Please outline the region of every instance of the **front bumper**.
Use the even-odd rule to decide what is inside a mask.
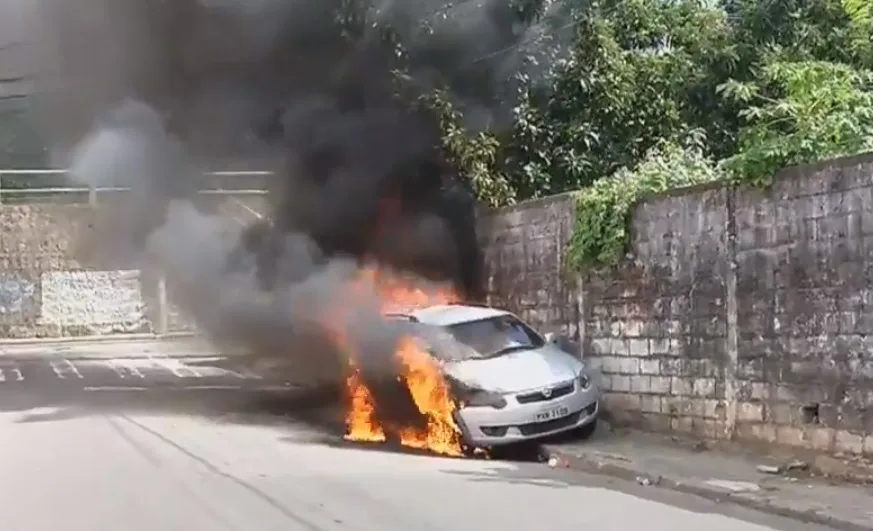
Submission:
[[[589,389],[581,390],[577,384],[572,394],[552,400],[522,404],[507,396],[507,405],[500,409],[489,407],[466,407],[459,410],[456,416],[467,444],[474,447],[486,447],[510,444],[534,440],[572,430],[594,421],[599,411],[600,390],[593,384]],[[537,421],[537,414],[553,410],[558,408],[566,408],[569,413],[564,416],[543,421]]]

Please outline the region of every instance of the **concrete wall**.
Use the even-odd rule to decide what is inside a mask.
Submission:
[[[502,302],[546,328],[578,331],[590,360],[604,372],[605,404],[616,418],[654,429],[690,432],[705,436],[801,446],[818,450],[873,454],[873,155],[784,172],[769,192],[710,186],[649,199],[634,212],[631,252],[621,267],[604,275],[555,281],[574,207],[567,196],[515,207],[482,220],[493,289],[509,294]]]

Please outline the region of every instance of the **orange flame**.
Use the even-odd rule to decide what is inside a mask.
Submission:
[[[396,347],[395,354],[401,362],[402,372],[399,379],[406,384],[415,405],[419,411],[426,419],[426,428],[401,427],[396,434],[401,443],[405,446],[451,456],[463,456],[460,431],[453,417],[456,407],[445,379],[437,362],[410,337],[402,337]],[[349,358],[350,373],[346,381],[349,402],[346,414],[347,439],[362,442],[381,442],[386,440],[385,430],[374,417],[377,407],[372,394],[363,382],[354,361],[355,354],[341,335],[339,345]],[[445,304],[459,300],[453,292],[445,290],[428,290],[416,287],[398,277],[390,277],[373,268],[363,270],[359,281],[373,284],[376,289],[384,313],[408,310],[436,304]]]
[[[403,378],[419,411],[427,417],[427,427],[423,430],[407,428],[400,431],[401,444],[411,447],[428,450],[445,455],[458,456],[463,455],[460,443],[460,431],[453,417],[456,407],[439,367],[429,355],[422,351],[410,338],[402,338],[397,353],[404,366]]]
[[[359,370],[352,365],[350,373],[347,379],[347,386],[349,394],[350,407],[346,417],[347,438],[362,442],[384,442],[386,439],[384,431],[375,419],[375,403],[369,389],[362,383]]]

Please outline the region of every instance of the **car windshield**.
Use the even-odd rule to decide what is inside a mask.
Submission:
[[[458,341],[474,350],[483,357],[489,358],[523,350],[529,350],[542,347],[545,343],[542,337],[517,318],[511,315],[502,315],[496,317],[460,323],[446,327],[447,331]]]

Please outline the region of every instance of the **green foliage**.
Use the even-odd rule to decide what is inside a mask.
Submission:
[[[615,0],[584,12],[579,16],[572,48],[555,62],[548,76],[548,90],[534,89],[524,93],[516,110],[510,171],[522,197],[535,197],[579,188],[625,167],[637,165],[652,146],[664,141],[673,141],[690,128],[704,128],[709,136],[722,137],[721,120],[712,120],[710,111],[720,103],[711,89],[708,99],[700,87],[717,85],[706,78],[712,64],[727,61],[731,50],[727,43],[728,29],[725,14],[717,8],[705,8],[691,1],[664,2],[660,0]]]
[[[848,35],[851,44],[850,49],[857,61],[865,66],[873,68],[873,4],[868,0],[842,0],[843,7],[850,20]]]
[[[462,123],[462,116],[455,108],[445,91],[437,90],[423,97],[424,103],[438,114],[442,131],[443,148],[461,175],[469,180],[478,198],[489,206],[496,207],[507,205],[515,201],[514,190],[503,173],[496,167],[499,142],[493,135],[483,132],[468,134]]]
[[[742,55],[755,62],[770,48],[781,48],[792,61],[815,60],[846,62],[853,62],[858,58],[853,54],[857,36],[852,26],[847,6],[859,0],[777,0],[764,2],[757,0],[723,0],[733,21],[735,42],[742,48]]]
[[[608,178],[602,179],[576,193],[576,223],[567,254],[568,266],[574,269],[598,269],[614,265],[619,262],[625,253],[628,242],[630,219],[635,205],[646,196],[664,192],[671,189],[718,180],[722,176],[715,163],[704,154],[701,134],[692,134],[683,145],[666,141],[651,148],[641,163],[631,170],[621,169]]]
[[[873,150],[873,4],[867,0],[722,0],[716,3],[693,0],[601,0],[589,3],[572,0],[556,0],[567,23],[552,47],[529,62],[547,66],[537,75],[521,75],[522,84],[510,129],[464,137],[457,128],[447,128],[447,144],[480,183],[476,188],[490,204],[500,204],[510,197],[520,200],[578,189],[578,217],[568,256],[571,268],[601,268],[619,261],[627,244],[627,223],[634,204],[648,194],[728,176],[745,185],[766,186],[780,167]],[[688,141],[686,131],[701,131]],[[454,123],[460,122],[459,114],[451,114]]]
[[[786,62],[774,59],[762,68],[756,80],[750,83],[728,82],[721,87],[721,93],[742,103],[746,107],[739,113],[746,123],[741,131],[740,151],[725,161],[725,166],[741,181],[756,185],[766,185],[779,168],[830,158],[852,155],[873,150],[873,72],[854,68],[848,65],[825,62]]]

